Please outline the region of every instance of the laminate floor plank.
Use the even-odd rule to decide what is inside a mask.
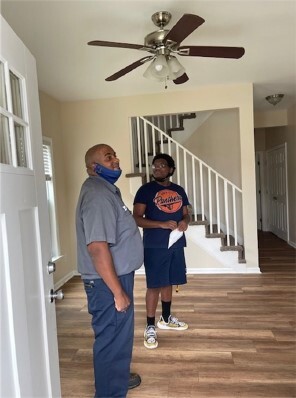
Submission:
[[[142,379],[141,385],[128,393],[128,398],[274,398],[296,398],[296,250],[270,233],[259,233],[259,249],[261,274],[188,275],[188,285],[179,286],[179,291],[174,287],[173,313],[181,319],[189,323],[189,329],[185,331],[158,330],[159,347],[154,350],[147,350],[143,345],[143,333],[146,320],[145,297],[146,288],[145,277],[141,275],[135,276],[135,332],[132,371],[138,372]],[[92,353],[93,337],[84,289],[80,277],[74,277],[63,286],[65,300],[56,302],[62,398],[84,398],[93,397],[94,387]],[[160,304],[157,310],[157,318],[161,312]]]

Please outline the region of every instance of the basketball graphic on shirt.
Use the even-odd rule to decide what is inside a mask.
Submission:
[[[166,213],[174,213],[178,211],[182,206],[182,199],[181,195],[174,191],[170,190],[162,190],[158,192],[157,192],[153,201],[159,210],[160,210]]]

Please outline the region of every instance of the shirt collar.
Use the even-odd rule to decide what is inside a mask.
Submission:
[[[100,176],[98,175],[94,176],[89,176],[90,179],[94,179],[96,180],[100,183],[104,184],[106,187],[107,188],[114,193],[119,193],[120,195],[120,190],[115,185],[110,183]]]

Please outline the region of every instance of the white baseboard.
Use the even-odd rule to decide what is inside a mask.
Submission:
[[[259,267],[252,267],[248,268],[247,266],[247,270],[246,273],[249,274],[261,274],[261,271]]]
[[[296,243],[291,241],[288,241],[288,244],[294,248],[296,249]]]
[[[62,286],[69,280],[74,276],[76,276],[81,275],[76,271],[78,270],[74,270],[72,271],[66,275],[61,279],[54,284],[54,290],[57,290]]]
[[[187,275],[206,274],[259,274],[261,273],[259,268],[255,267],[249,268],[247,266],[246,270],[240,270],[242,271],[236,270],[236,271],[232,268],[225,267],[223,268],[187,268]],[[54,290],[57,290],[62,286],[69,280],[74,276],[80,276],[76,269],[75,271],[72,271],[62,278],[62,279],[55,283],[54,288]],[[145,270],[143,265],[142,267],[135,272],[136,275],[145,275]]]
[[[224,267],[226,268],[187,268],[187,275],[206,274],[255,274],[259,274],[261,273],[259,268],[255,267],[251,268],[247,268],[246,270],[242,271],[236,271],[232,268],[228,268]],[[136,271],[136,275],[145,275],[145,271],[143,266],[140,269]]]

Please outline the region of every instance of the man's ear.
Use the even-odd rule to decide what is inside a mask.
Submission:
[[[96,176],[97,174],[94,170],[92,166],[88,166],[86,170],[89,176]]]

